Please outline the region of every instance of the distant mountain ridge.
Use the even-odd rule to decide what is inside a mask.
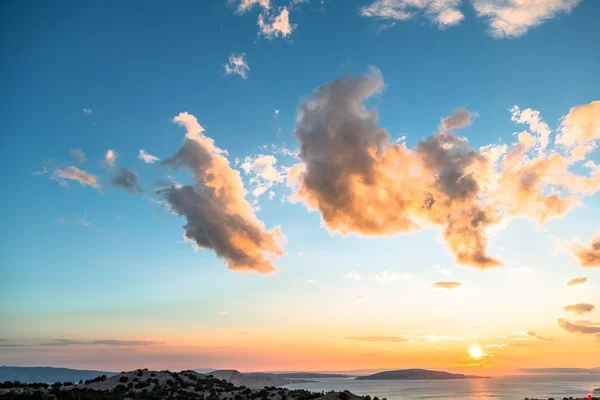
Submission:
[[[51,384],[57,382],[72,382],[76,383],[82,380],[92,379],[102,375],[111,376],[117,375],[117,372],[111,372],[92,370],[81,370],[65,368],[47,367],[26,367],[4,366],[0,366],[0,382],[9,381],[19,381],[23,383],[47,383]]]
[[[300,379],[294,379],[283,377],[278,374],[272,373],[241,373],[236,370],[218,370],[207,373],[218,379],[224,380],[237,386],[246,386],[252,388],[261,388],[267,386],[281,386],[296,383],[306,383],[311,382],[310,380]]]
[[[437,380],[460,379],[474,379],[489,378],[487,377],[451,373],[443,371],[438,371],[422,369],[404,369],[402,370],[385,371],[369,375],[356,377],[357,380]]]
[[[600,367],[596,368],[528,368],[520,369],[519,372],[530,373],[537,373],[542,374],[546,373],[551,374],[567,374],[588,373],[595,374],[600,373]]]

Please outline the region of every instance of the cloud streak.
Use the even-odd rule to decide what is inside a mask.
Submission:
[[[248,73],[250,69],[248,64],[245,59],[245,53],[240,54],[232,54],[229,56],[228,63],[223,65],[224,69],[225,75],[232,75],[232,74],[240,76],[243,80],[248,78]]]
[[[401,343],[408,342],[411,340],[396,336],[360,336],[358,337],[348,337],[347,339],[360,342],[373,342],[394,343]]]
[[[584,246],[580,244],[575,244],[573,247],[573,252],[579,264],[583,267],[600,267],[600,234],[590,242],[588,246]]]
[[[160,160],[161,159],[145,151],[147,150],[144,149],[140,149],[142,150],[139,150],[138,158],[148,164],[152,164]]]
[[[448,282],[437,282],[431,285],[432,288],[442,289],[451,290],[456,289],[464,285],[460,282],[446,281]]]
[[[592,312],[595,310],[595,306],[593,304],[585,303],[576,303],[578,304],[568,305],[563,307],[564,311],[566,312],[570,312],[576,315],[584,315],[588,313]]]
[[[98,182],[98,178],[94,175],[80,169],[74,166],[68,166],[70,167],[55,169],[52,179],[57,180],[61,186],[65,187],[69,186],[66,180],[73,180],[77,182],[83,186],[90,186],[98,189],[100,186]]]
[[[161,165],[176,168],[185,167],[191,170],[196,185],[174,186],[158,192],[170,206],[173,212],[186,218],[187,222],[184,226],[185,238],[199,247],[214,250],[219,258],[223,259],[230,270],[240,272],[270,273],[276,271],[272,261],[285,254],[282,248],[284,237],[279,227],[267,231],[262,222],[257,219],[251,206],[245,199],[246,192],[238,171],[232,169],[226,157],[226,152],[215,145],[214,140],[203,134],[204,129],[193,115],[184,112],[175,117],[173,121],[187,130],[184,143],[177,153],[164,161]]]
[[[402,21],[413,19],[421,14],[442,29],[459,24],[464,19],[464,15],[458,8],[462,0],[376,0],[369,5],[361,8],[360,13],[363,17],[371,17],[381,19],[390,19]]]
[[[585,335],[592,334],[600,334],[600,326],[594,326],[578,324],[573,323],[565,319],[558,319],[557,321],[559,326],[566,331],[572,333],[577,333]]]
[[[587,283],[588,279],[587,277],[577,277],[579,278],[574,278],[568,281],[566,285],[570,287],[582,285],[586,283]]]

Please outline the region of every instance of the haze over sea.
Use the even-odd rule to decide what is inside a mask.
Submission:
[[[561,399],[566,396],[584,397],[591,393],[596,388],[600,388],[600,376],[588,374],[546,374],[542,375],[527,375],[481,379],[453,380],[405,380],[377,381],[355,380],[351,378],[340,378],[318,379],[311,383],[288,385],[287,388],[306,389],[315,391],[348,390],[357,395],[366,395],[384,397],[390,400],[425,399],[461,400],[468,399],[517,400],[527,397],[550,398]]]

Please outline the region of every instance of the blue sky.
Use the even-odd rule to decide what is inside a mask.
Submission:
[[[374,329],[383,331],[391,314],[408,322],[389,330],[401,334],[411,329],[436,330],[430,319],[439,317],[442,328],[463,336],[451,323],[478,318],[493,323],[484,310],[503,298],[499,314],[518,309],[527,296],[516,295],[514,302],[504,298],[507,292],[536,289],[552,305],[536,303],[513,318],[503,317],[496,329],[509,332],[528,328],[568,335],[555,325],[565,303],[598,301],[598,269],[583,269],[566,253],[556,252],[554,239],[589,242],[598,228],[599,195],[585,196],[585,205],[541,226],[517,218],[497,233],[489,247],[501,255],[506,267],[484,271],[458,265],[435,229],[390,237],[342,236],[324,229],[320,212],[287,200],[292,190],[281,181],[273,186],[274,200],[265,193],[253,207],[268,230],[279,225],[286,238],[285,255],[274,263],[280,272],[270,275],[232,273],[210,249],[195,250],[183,240],[185,218],[170,214],[154,193],[174,180],[183,184],[194,182],[187,170],[144,163],[137,155],[141,148],[164,161],[181,147],[185,131],[171,120],[181,112],[193,114],[218,147],[226,150],[229,163],[241,172],[247,190],[253,187],[241,166],[246,156],[275,155],[279,166],[290,167],[299,160],[280,149],[297,150],[299,144],[293,133],[299,107],[322,86],[346,75],[366,75],[371,66],[378,68],[385,82],[383,90],[366,101],[379,112],[379,123],[394,140],[403,136],[409,149],[439,129],[441,119],[460,107],[470,110],[473,123],[460,131],[474,148],[496,143],[511,143],[524,126],[511,121],[511,106],[536,109],[554,132],[572,107],[597,101],[600,94],[598,28],[600,4],[593,0],[572,1],[570,12],[550,13],[517,37],[494,37],[490,32],[490,17],[482,17],[467,0],[457,7],[465,17],[458,25],[439,28],[422,10],[406,20],[363,15],[370,1],[272,1],[269,12],[257,3],[245,13],[235,11],[240,2],[208,1],[176,2],[13,2],[2,5],[2,47],[1,160],[6,189],[1,203],[0,314],[0,338],[89,338],[118,339],[138,336],[171,338],[184,331],[191,335],[204,330],[254,331],[261,326],[278,330],[288,311],[304,315],[306,326],[324,320],[344,322],[348,316],[336,306],[364,297],[372,307],[384,306],[373,318]],[[440,306],[449,302],[427,287],[434,282],[444,280],[464,282],[463,299],[453,298],[456,320],[441,315]],[[277,16],[285,6],[293,29],[285,38],[260,35],[256,18]],[[70,180],[68,189],[52,178],[54,170],[74,166],[99,177],[100,190]],[[116,167],[127,167],[137,172],[145,193],[136,196],[109,184]],[[249,68],[246,77],[224,73],[229,57],[242,55]],[[381,287],[375,278],[383,270],[411,274],[412,278]],[[591,282],[574,297],[564,292],[564,282],[577,276],[588,276]],[[419,313],[393,313],[389,305],[420,301]],[[115,168],[106,168],[103,157],[110,148],[118,154]],[[594,351],[598,351],[590,337],[570,335]],[[15,364],[29,362],[25,356],[11,352],[6,358]],[[82,149],[86,161],[77,164],[69,149]],[[367,306],[357,306],[356,318],[370,318]],[[600,163],[598,151],[585,159]],[[481,296],[481,306],[471,304],[473,296]],[[350,273],[360,274],[361,280],[347,279]],[[452,271],[448,277],[433,266]],[[43,361],[59,360],[49,354]]]

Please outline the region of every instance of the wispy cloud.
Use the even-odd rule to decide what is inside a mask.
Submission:
[[[31,174],[31,175],[36,176],[44,175],[44,174],[48,173],[48,170],[46,166],[43,166],[41,170],[33,171]]]
[[[93,112],[91,108],[85,108],[85,107],[81,109],[82,113],[87,114],[92,114]]]
[[[462,0],[421,0],[417,1],[411,0],[375,0],[371,4],[360,9],[360,14],[364,17],[370,17],[382,19],[390,19],[403,21],[412,19],[422,15],[442,29],[459,24],[464,19],[464,15],[459,9]]]
[[[84,163],[86,159],[84,152],[81,149],[77,148],[72,148],[74,149],[70,149],[69,151],[74,160],[78,163]]]
[[[80,169],[74,166],[68,166],[70,167],[56,169],[53,174],[52,178],[58,181],[61,186],[65,187],[69,186],[66,180],[73,180],[79,182],[83,186],[89,186],[93,187],[97,189],[100,187],[98,180],[96,176]]]
[[[223,65],[225,74],[228,75],[234,74],[239,76],[243,79],[248,79],[248,73],[250,69],[248,64],[245,59],[245,53],[240,54],[232,54],[229,56],[228,63]]]
[[[557,321],[559,326],[566,331],[572,333],[577,333],[586,335],[589,334],[596,334],[600,333],[600,326],[595,326],[579,324],[573,323],[565,319],[558,319]]]
[[[442,266],[437,265],[433,267],[436,271],[442,274],[446,275],[450,275],[452,273],[449,269],[445,268],[440,267]]]
[[[562,13],[570,13],[580,2],[580,0],[549,0],[533,1],[511,0],[472,0],[472,4],[478,16],[484,18],[489,25],[489,30],[491,35],[496,38],[514,38],[522,36],[527,33],[530,29],[536,27]]]
[[[138,158],[148,164],[152,164],[160,160],[161,159],[145,151],[145,149],[140,149],[139,152]]]
[[[343,276],[347,279],[354,280],[359,281],[357,280],[362,280],[362,276],[359,274],[355,272],[350,272],[348,273]]]
[[[258,18],[259,33],[269,39],[280,37],[285,38],[291,35],[296,26],[290,23],[289,15],[289,11],[285,6],[278,15],[272,16],[266,13],[261,13]]]
[[[238,3],[237,8],[237,13],[244,13],[248,11],[255,5],[259,6],[266,10],[270,10],[270,0],[228,0],[232,3]]]
[[[379,273],[375,276],[376,281],[377,280],[383,282],[394,281],[407,280],[412,278],[412,274],[407,272],[393,272],[384,271]]]
[[[394,343],[398,343],[409,342],[410,340],[402,337],[396,336],[360,336],[358,337],[348,337],[347,339],[360,342],[379,342]]]
[[[595,310],[595,306],[593,304],[585,303],[576,303],[578,304],[568,305],[563,307],[564,311],[566,312],[570,312],[576,315],[584,315],[588,313],[592,312]]]
[[[164,344],[165,342],[140,340],[119,340],[109,339],[91,340],[69,339],[49,339],[49,340],[21,342],[17,340],[13,341],[7,341],[7,343],[0,344],[0,347],[56,347],[79,346],[107,346],[126,347],[147,346],[151,346]]]
[[[437,282],[431,285],[432,288],[435,288],[449,290],[456,289],[464,285],[460,282],[447,281],[445,282]]]

